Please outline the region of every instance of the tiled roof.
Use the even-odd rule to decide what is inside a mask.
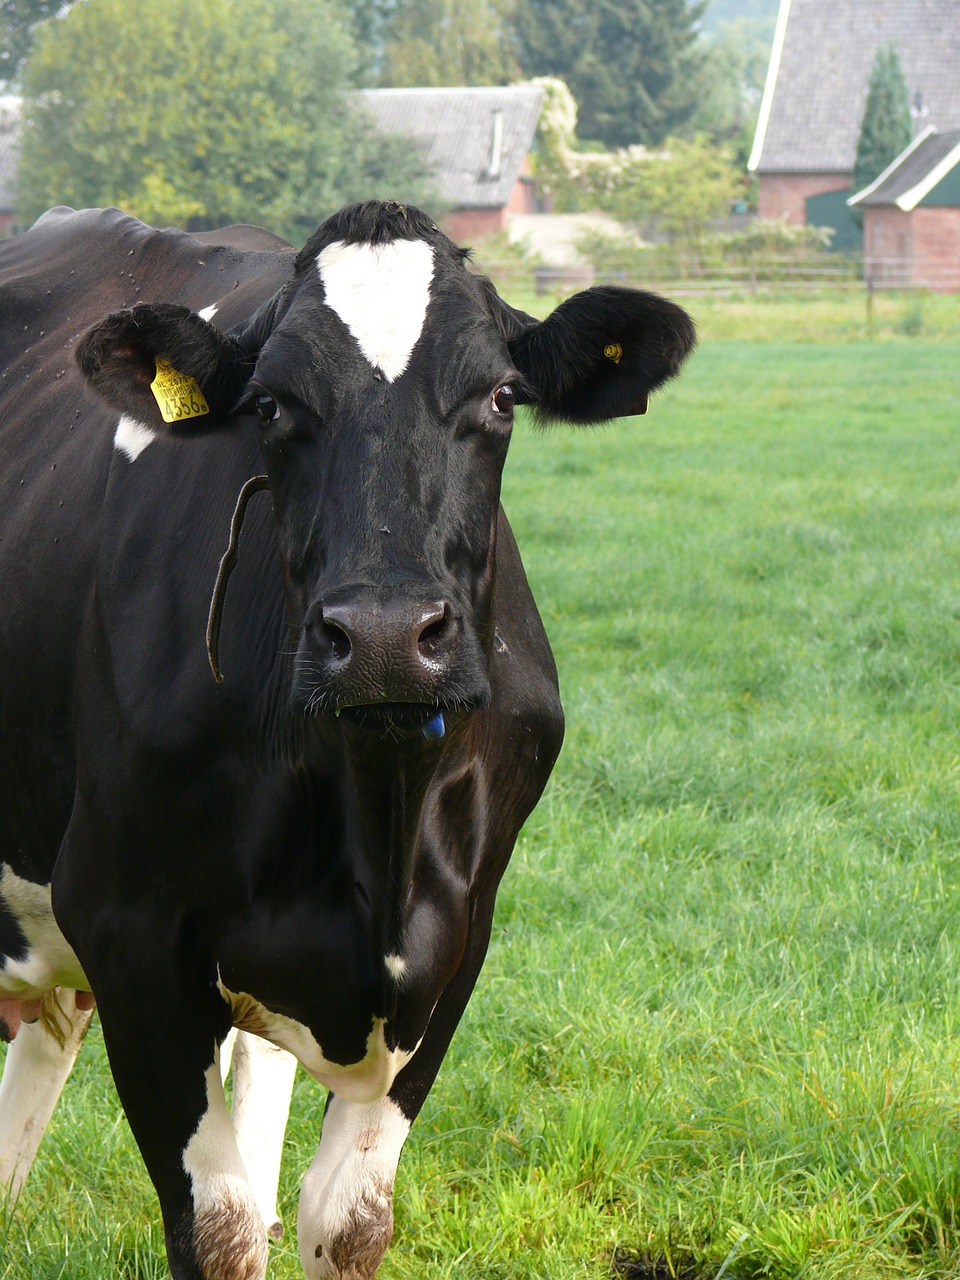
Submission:
[[[20,128],[20,99],[9,97],[0,97],[0,213],[8,213],[13,211]]]
[[[960,2],[956,0],[782,0],[777,30],[750,166],[758,172],[852,172],[870,75],[878,46],[892,42],[900,57],[914,107],[919,94],[923,113],[916,119],[919,129],[931,124],[943,130],[960,129]]]
[[[530,85],[509,87],[365,89],[356,95],[361,106],[371,115],[379,131],[407,137],[419,145],[426,167],[434,174],[440,196],[451,208],[470,209],[498,208],[507,204],[533,140],[543,100],[543,89]]]
[[[950,172],[960,163],[960,131],[940,133],[931,128],[920,136],[869,186],[848,201],[857,206],[894,204],[906,211],[911,210]]]

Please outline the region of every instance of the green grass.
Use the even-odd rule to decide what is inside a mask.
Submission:
[[[683,379],[656,398],[648,417],[597,431],[516,432],[504,494],[560,667],[569,736],[552,785],[523,834],[504,883],[490,953],[477,990],[402,1161],[396,1195],[397,1237],[380,1273],[387,1280],[599,1280],[612,1274],[704,1280],[928,1280],[960,1274],[960,342],[893,337],[878,343],[711,340],[708,336]],[[98,1036],[93,1037],[68,1088],[17,1213],[0,1224],[1,1280],[149,1280],[166,1275],[155,1202],[109,1085]],[[273,1253],[272,1277],[298,1277],[294,1229],[299,1178],[315,1150],[323,1091],[299,1079],[281,1193],[288,1238]]]

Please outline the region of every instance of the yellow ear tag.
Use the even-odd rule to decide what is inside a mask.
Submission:
[[[621,360],[623,352],[621,344],[617,343],[613,343],[604,347],[604,355],[614,363],[619,364]]]
[[[164,422],[171,423],[205,415],[211,411],[197,382],[191,376],[180,373],[164,360],[156,359],[156,377],[150,385]]]

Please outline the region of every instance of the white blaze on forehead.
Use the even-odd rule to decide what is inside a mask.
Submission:
[[[124,453],[131,462],[135,461],[139,456],[156,438],[156,433],[148,426],[124,414],[120,419],[115,430],[114,442],[115,448]]]
[[[334,243],[326,247],[317,257],[317,267],[324,286],[326,304],[336,312],[358,344],[367,360],[392,382],[404,372],[424,326],[434,268],[434,256],[432,247],[423,240],[397,240],[382,245]]]
[[[210,322],[219,309],[217,304],[212,304],[198,311],[198,316],[206,322]]]

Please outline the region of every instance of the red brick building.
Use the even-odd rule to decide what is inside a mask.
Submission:
[[[930,124],[944,130],[960,129],[960,2],[956,0],[782,0],[749,168],[758,175],[760,218],[840,227],[843,234],[852,234],[844,193],[851,195],[852,174],[870,77],[878,47],[891,43],[897,50],[907,79],[917,133]]]
[[[407,137],[419,147],[426,170],[434,176],[439,202],[448,211],[439,219],[444,231],[456,242],[469,244],[495,232],[506,231],[508,213],[534,212],[534,188],[528,160],[543,103],[544,89],[531,85],[507,87],[407,88],[359,91],[356,101],[371,117],[377,132]]]
[[[852,197],[849,204],[862,210],[864,229],[864,268],[867,281],[880,287],[923,287],[939,291],[960,292],[960,131],[940,133],[932,127],[919,136],[874,183]]]

